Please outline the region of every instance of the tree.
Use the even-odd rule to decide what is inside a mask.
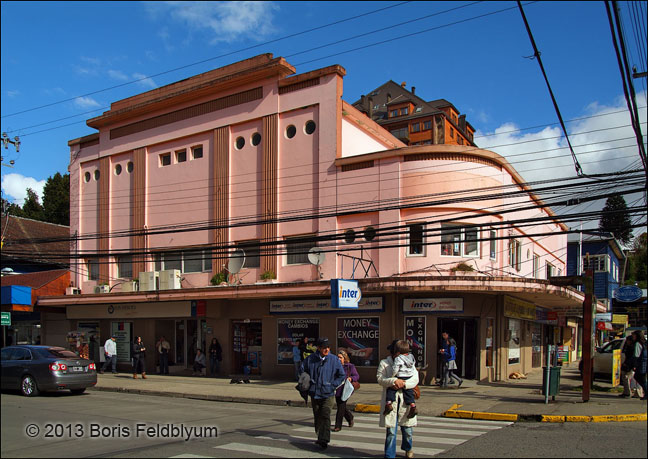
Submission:
[[[27,197],[22,208],[23,212],[23,217],[28,218],[35,220],[44,221],[44,216],[43,207],[40,203],[39,198],[35,191],[28,187],[27,192]]]
[[[612,233],[616,239],[625,245],[628,245],[632,239],[632,235],[631,220],[625,200],[621,195],[609,197],[602,211],[602,215],[599,224],[599,229],[606,232]]]
[[[634,285],[636,282],[640,288],[646,288],[648,268],[647,253],[647,234],[645,232],[635,239],[632,251],[628,253],[628,274],[626,284]]]
[[[21,207],[13,203],[10,203],[7,199],[2,198],[1,202],[2,208],[2,214],[7,215],[16,216],[20,217],[24,215]]]
[[[53,176],[48,178],[43,190],[43,209],[44,221],[62,225],[69,226],[69,174],[62,175],[58,172]]]

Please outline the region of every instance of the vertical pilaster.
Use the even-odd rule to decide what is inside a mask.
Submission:
[[[262,182],[261,186],[262,200],[262,210],[264,223],[262,229],[262,239],[264,243],[271,244],[277,240],[278,232],[276,219],[278,212],[278,197],[277,193],[278,181],[278,114],[273,114],[263,118],[263,130],[262,137],[264,140],[263,147]],[[277,275],[277,250],[275,245],[269,245],[262,248],[261,267],[261,272],[272,271]]]
[[[146,271],[146,252],[147,248],[145,231],[146,221],[146,193],[147,185],[146,181],[147,175],[146,152],[146,148],[140,148],[133,151],[133,172],[131,180],[132,199],[131,202],[131,228],[133,232],[130,238],[130,246],[133,253],[133,276],[136,277],[142,272]]]
[[[213,155],[212,174],[214,182],[213,214],[216,228],[213,231],[213,241],[216,248],[214,252],[212,263],[212,275],[221,272],[227,256],[227,249],[229,242],[229,210],[230,192],[229,188],[230,170],[229,157],[230,135],[230,130],[229,126],[214,129]]]
[[[103,255],[99,258],[99,283],[108,282],[110,278],[110,259],[107,255],[110,249],[110,182],[111,178],[110,169],[110,157],[104,157],[99,160],[99,184],[97,197],[99,238],[99,253]]]

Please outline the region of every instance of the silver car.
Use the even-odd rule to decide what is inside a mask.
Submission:
[[[16,345],[1,349],[1,385],[2,389],[20,390],[24,396],[36,396],[42,391],[50,391],[69,390],[74,394],[82,394],[86,388],[96,385],[97,381],[96,367],[94,362],[80,357],[73,352],[61,347],[38,345]]]
[[[619,338],[611,341],[607,342],[602,346],[596,348],[593,357],[593,366],[592,371],[595,376],[601,374],[606,375],[612,375],[613,365],[613,350],[622,350],[625,343],[625,338]],[[579,364],[579,368],[582,377],[583,369],[583,360]],[[622,352],[621,357],[621,364],[625,360],[625,356]]]

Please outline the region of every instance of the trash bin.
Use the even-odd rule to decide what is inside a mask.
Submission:
[[[550,367],[549,378],[549,395],[554,396],[558,394],[560,390],[560,384],[561,366]],[[547,367],[543,367],[543,376],[542,391],[542,395],[546,395],[547,380],[546,382],[547,374]]]

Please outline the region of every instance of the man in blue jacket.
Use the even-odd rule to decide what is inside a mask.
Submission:
[[[335,403],[334,399],[336,388],[342,384],[346,377],[343,367],[336,355],[330,355],[330,346],[327,338],[320,338],[317,342],[317,351],[306,358],[302,364],[302,371],[309,374],[311,381],[309,392],[313,410],[315,431],[318,436],[317,444],[323,449],[327,448],[330,438],[331,412]]]

